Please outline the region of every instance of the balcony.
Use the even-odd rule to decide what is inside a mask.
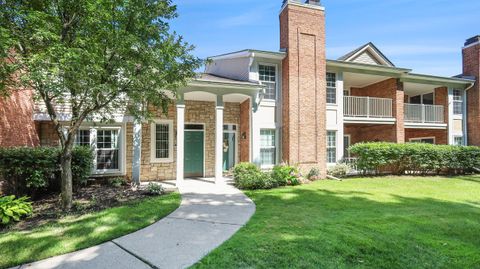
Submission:
[[[405,122],[408,123],[436,124],[445,124],[444,117],[444,106],[438,105],[434,105],[412,104],[405,104]]]
[[[393,99],[372,97],[346,96],[344,96],[344,114],[345,122],[356,123],[384,123],[389,124],[395,122],[395,119],[393,117]]]

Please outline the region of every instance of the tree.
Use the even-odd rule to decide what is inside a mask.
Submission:
[[[124,111],[138,119],[145,119],[151,117],[148,107],[161,108],[165,114],[169,104],[177,89],[195,75],[194,71],[201,65],[201,61],[191,54],[193,47],[183,41],[182,37],[169,29],[169,21],[177,16],[176,7],[170,0],[17,0],[0,0],[0,58],[0,94],[6,94],[13,89],[29,88],[45,103],[47,111],[58,135],[62,151],[60,163],[61,167],[62,203],[65,209],[70,209],[72,202],[72,176],[71,169],[72,151],[77,131],[84,121],[93,119],[107,121],[111,119],[114,112]],[[68,107],[72,117],[63,123],[59,107]]]

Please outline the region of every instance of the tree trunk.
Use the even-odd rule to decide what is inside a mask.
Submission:
[[[61,194],[62,206],[64,210],[70,210],[72,206],[73,189],[72,178],[72,159],[73,143],[66,143],[65,147],[62,151],[60,159],[61,165]]]

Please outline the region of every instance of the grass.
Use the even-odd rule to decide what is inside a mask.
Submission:
[[[480,176],[451,178],[420,178],[402,177],[349,179],[342,182],[334,181],[321,181],[308,185],[264,191],[247,192],[257,206],[255,215],[237,234],[194,266],[194,268],[480,268]]]
[[[4,268],[25,263],[43,259],[49,257],[66,253],[96,245],[116,238],[140,229],[153,223],[167,215],[177,208],[180,204],[180,195],[177,193],[171,193],[166,195],[135,201],[122,206],[80,216],[69,216],[50,224],[43,225],[30,231],[7,231],[0,234],[0,268]]]

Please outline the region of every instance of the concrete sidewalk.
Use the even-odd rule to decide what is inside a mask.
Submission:
[[[20,266],[15,268],[49,269],[54,268],[114,268],[118,269],[137,268],[185,268],[192,265],[229,238],[248,221],[255,211],[255,204],[240,191],[226,183],[226,178],[217,185],[208,180],[186,180],[179,188],[182,198],[182,202],[179,208],[167,217],[148,227],[133,233],[97,246],[71,253]]]

